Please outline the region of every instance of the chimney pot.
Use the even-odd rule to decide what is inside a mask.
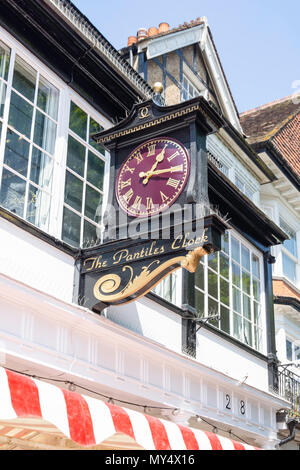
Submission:
[[[140,40],[141,40],[147,37],[148,35],[147,30],[144,28],[140,28],[137,33],[137,39]]]
[[[169,24],[164,22],[162,23],[160,23],[159,26],[159,33],[168,32],[169,30]]]
[[[128,38],[128,42],[127,46],[130,47],[131,45],[136,43],[137,41],[137,37],[135,36],[129,36]]]
[[[148,36],[150,37],[155,35],[158,34],[158,28],[154,27],[150,27],[148,30]]]

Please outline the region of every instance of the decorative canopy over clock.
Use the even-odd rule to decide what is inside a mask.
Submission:
[[[221,235],[228,226],[216,215],[211,215],[208,208],[208,172],[206,146],[206,135],[217,131],[223,124],[222,118],[202,96],[174,106],[163,106],[152,100],[135,105],[128,117],[113,127],[95,135],[94,139],[110,152],[110,165],[107,204],[104,217],[103,244],[83,251],[80,259],[81,267],[79,295],[84,299],[84,305],[99,313],[108,305],[120,305],[134,300],[144,295],[166,276],[177,269],[182,268],[188,273],[194,273],[202,256],[221,249]],[[182,276],[183,283],[188,283],[188,276]],[[187,299],[183,304],[190,309]],[[173,212],[169,217],[168,208]]]
[[[186,204],[193,205],[199,204],[208,205],[208,192],[206,138],[208,134],[216,132],[223,124],[222,118],[202,96],[171,106],[162,106],[151,100],[135,105],[128,117],[116,125],[93,136],[97,143],[104,146],[110,153],[110,164],[107,205],[103,221],[104,230],[103,243],[109,243],[113,240],[126,239],[135,221],[142,228],[139,236],[145,239],[151,238],[152,228],[161,230],[164,212],[171,208],[174,215],[171,230],[179,220],[178,214],[182,212]]]
[[[183,191],[187,183],[190,172],[190,160],[189,155],[186,149],[179,141],[165,137],[160,137],[147,140],[134,149],[123,163],[117,175],[115,189],[116,197],[120,207],[129,215],[133,217],[146,217],[155,215],[169,208],[178,198]]]

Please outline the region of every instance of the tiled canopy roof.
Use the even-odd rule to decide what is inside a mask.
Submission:
[[[267,141],[273,138],[288,122],[292,120],[296,113],[300,111],[300,102],[298,105],[294,95],[293,95],[286,98],[272,102],[257,108],[245,112],[240,114],[240,121],[245,134],[248,138],[248,142],[252,144],[255,143]]]
[[[243,129],[249,143],[253,145],[264,144],[268,144],[279,153],[296,176],[300,179],[300,100],[293,95],[283,99],[278,100],[260,107],[241,114],[240,119]]]

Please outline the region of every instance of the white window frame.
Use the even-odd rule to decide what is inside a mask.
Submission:
[[[62,216],[63,212],[66,169],[68,137],[69,133],[69,113],[71,100],[77,104],[82,110],[86,112],[105,129],[112,127],[112,123],[98,112],[77,93],[73,90],[18,41],[0,26],[0,39],[11,51],[7,83],[11,84],[7,86],[2,124],[2,136],[6,135],[8,124],[9,110],[9,106],[11,94],[11,86],[16,55],[17,55],[32,67],[37,73],[41,75],[60,91],[59,100],[56,141],[53,157],[54,162],[50,212],[49,219],[49,227],[46,233],[58,239],[62,240]],[[110,157],[109,152],[105,151],[104,183],[103,188],[103,202],[102,209],[103,213],[107,204],[109,181]],[[1,182],[4,161],[5,139],[1,138],[0,153],[0,180]]]
[[[199,96],[202,94],[198,87],[196,86],[195,85],[186,72],[184,72],[182,77],[181,94],[181,101],[184,101],[189,100],[197,96]],[[186,90],[183,85],[184,80],[186,80],[188,84],[188,88],[191,86],[193,90],[193,96],[190,96],[189,90]],[[183,98],[183,95],[184,91],[188,93],[188,98],[186,99]]]
[[[262,332],[261,349],[258,351],[266,355],[266,319],[265,296],[265,285],[263,261],[263,254],[258,250],[236,231],[234,229],[230,229],[229,231],[231,235],[240,242],[254,254],[258,257],[260,269],[260,294],[261,316],[261,326]],[[232,278],[232,264],[231,243],[230,241],[229,266],[229,307],[224,304],[224,307],[228,308],[230,313],[230,333],[223,332],[227,334],[231,337],[235,338],[233,334],[233,317]],[[206,317],[208,314],[208,296],[209,298],[208,289],[208,257],[206,256],[204,260],[205,267],[204,272],[204,311]],[[254,343],[254,328],[253,303],[251,301],[251,315],[252,335],[253,345]],[[218,286],[220,283],[220,274],[218,274]],[[256,350],[254,346],[247,345],[252,349]],[[215,327],[219,331],[224,331],[219,328]],[[251,293],[251,298],[253,301],[253,296]],[[222,305],[220,301],[217,304]],[[194,289],[198,289],[196,285]],[[245,344],[248,343],[241,341]]]
[[[283,231],[285,231],[285,228],[281,226],[284,225],[291,231],[294,232],[296,241],[296,252],[297,250],[296,256],[292,253],[282,244],[281,247],[281,268],[282,276],[286,278],[290,282],[295,285],[299,285],[299,276],[298,272],[299,268],[299,244],[298,239],[299,237],[297,231],[293,225],[288,221],[286,216],[282,216],[282,214],[279,214],[279,220],[278,222]],[[295,279],[290,279],[284,272],[284,261],[283,254],[289,258],[295,265]]]

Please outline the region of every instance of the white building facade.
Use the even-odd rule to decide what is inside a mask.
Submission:
[[[108,307],[101,316],[82,307],[77,296],[78,272],[77,258],[79,250],[101,242],[101,221],[107,198],[110,158],[108,152],[95,144],[90,134],[111,127],[126,116],[135,102],[149,99],[153,91],[147,84],[68,1],[40,0],[34,13],[30,10],[31,2],[21,8],[14,0],[7,0],[6,12],[1,13],[0,40],[0,126],[1,130],[0,153],[0,292],[0,354],[3,367],[65,385],[91,396],[113,401],[120,405],[193,428],[209,431],[261,448],[275,449],[278,444],[276,417],[278,411],[289,407],[288,401],[270,388],[272,329],[272,314],[266,287],[267,283],[269,247],[279,241],[282,232],[260,212],[260,185],[272,178],[262,162],[251,159],[251,151],[243,142],[232,102],[228,104],[228,118],[233,130],[209,137],[208,150],[218,163],[217,178],[225,178],[228,191],[239,192],[241,200],[261,219],[270,232],[268,246],[254,242],[233,223],[223,240],[222,250],[217,254],[204,258],[197,271],[194,288],[195,310],[207,318],[213,311],[219,319],[206,322],[201,319],[193,323],[193,346],[188,342],[183,301],[182,272],[178,271],[145,298],[121,307]],[[43,15],[53,27],[53,45],[71,63],[65,71],[57,55],[46,50],[47,44],[39,43],[39,33],[50,42],[45,24],[37,25]],[[219,65],[209,36],[206,22],[201,30],[198,26],[199,41],[207,59],[212,53],[210,74]],[[135,448],[133,444],[119,438],[103,448]],[[229,95],[223,76],[216,81],[224,104]],[[31,32],[31,39],[19,28],[22,17]],[[113,92],[112,76],[117,77],[118,92]],[[76,39],[74,50],[71,43],[70,38]]]

